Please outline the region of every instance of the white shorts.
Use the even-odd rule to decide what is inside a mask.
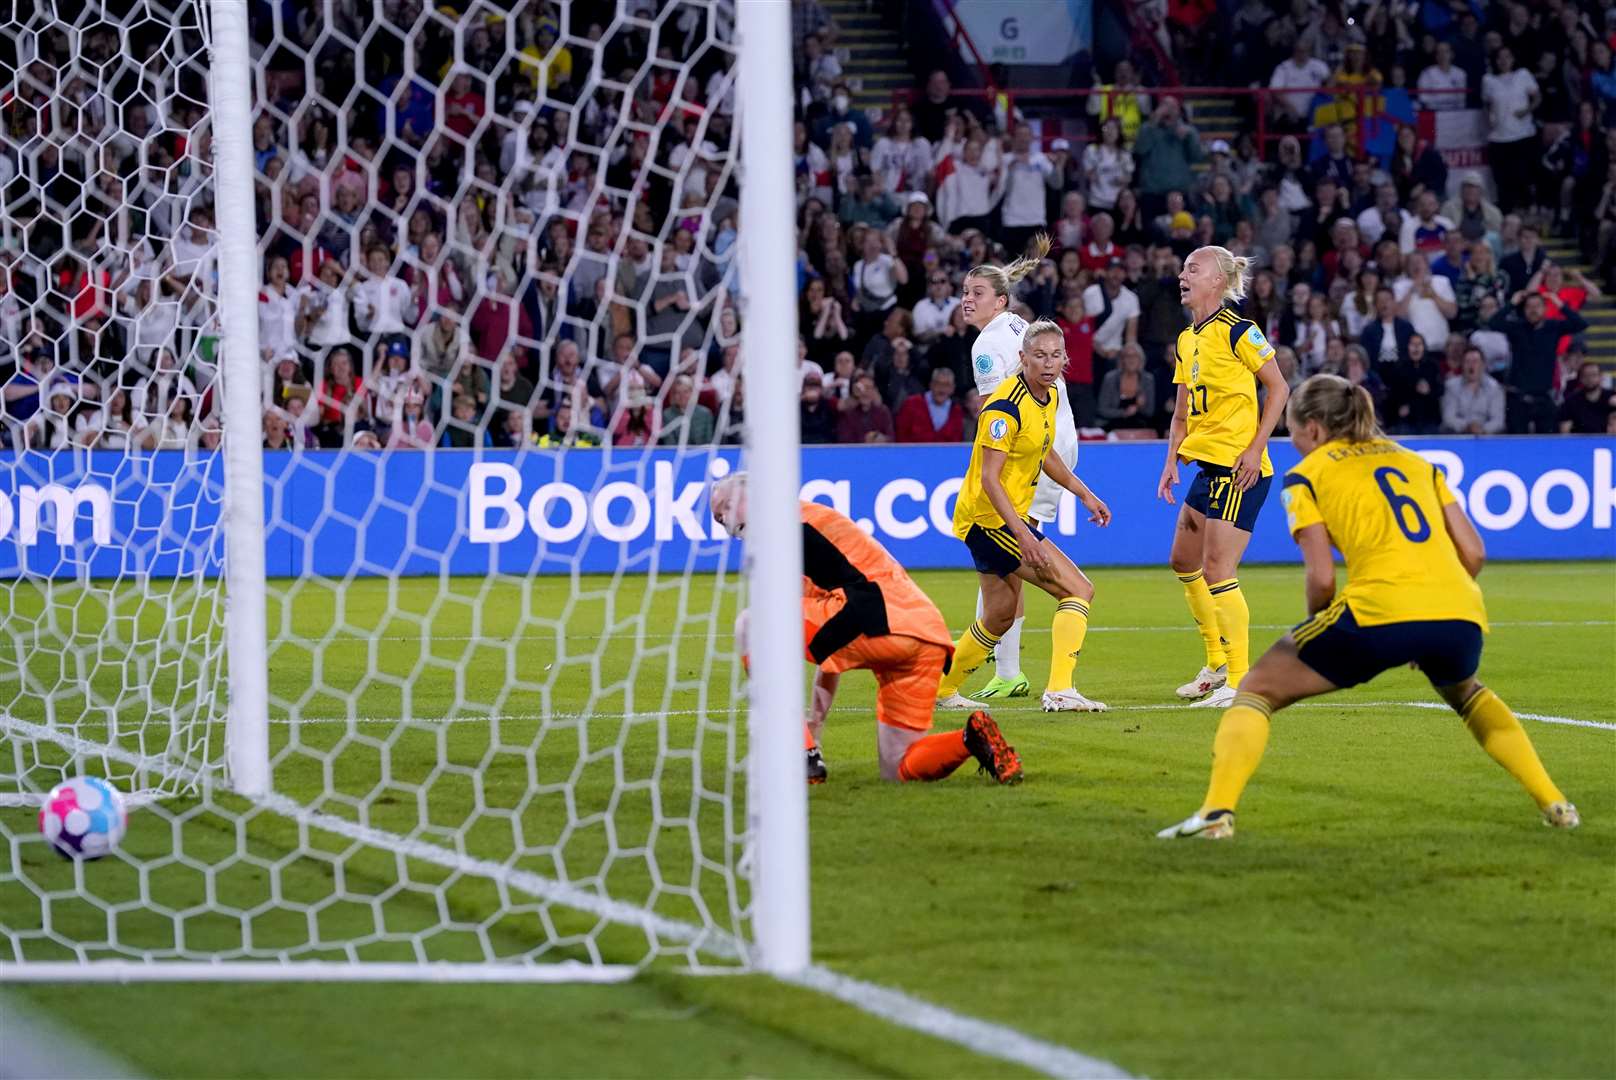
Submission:
[[[1046,474],[1041,473],[1029,511],[1029,517],[1042,523],[1050,523],[1056,519],[1062,497],[1067,494],[1066,490]],[[1078,439],[1071,411],[1063,396],[1057,420],[1054,448],[1068,468],[1075,471],[1078,454]]]

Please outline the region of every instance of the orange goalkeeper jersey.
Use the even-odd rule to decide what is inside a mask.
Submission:
[[[942,646],[952,655],[953,641],[940,611],[884,548],[844,515],[825,505],[807,501],[800,503],[803,526],[803,608],[808,658],[831,674],[866,665],[858,656],[838,655],[860,637],[904,636]]]

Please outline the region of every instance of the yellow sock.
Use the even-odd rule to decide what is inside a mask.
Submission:
[[[938,690],[939,699],[949,697],[958,692],[965,679],[981,666],[1000,639],[986,630],[979,619],[969,627],[956,644],[954,654],[948,671],[941,679]]]
[[[1183,585],[1188,606],[1202,636],[1206,655],[1206,667],[1216,669],[1226,662],[1225,650],[1220,636],[1216,608],[1201,568],[1190,573],[1178,575],[1178,579]]]
[[[1237,694],[1233,705],[1223,713],[1215,738],[1213,767],[1208,790],[1201,811],[1203,815],[1214,810],[1235,810],[1241,793],[1260,762],[1268,737],[1270,716],[1273,710],[1268,701],[1254,693]]]
[[[1058,602],[1052,625],[1052,653],[1047,691],[1073,690],[1076,662],[1085,638],[1088,624],[1089,603],[1076,597],[1067,597]]]
[[[1566,799],[1545,770],[1527,734],[1510,708],[1489,689],[1483,686],[1469,698],[1459,711],[1472,735],[1487,753],[1521,783],[1541,808]]]
[[[1240,587],[1238,578],[1231,578],[1224,581],[1211,583],[1208,590],[1216,609],[1218,630],[1222,638],[1228,667],[1227,685],[1237,689],[1249,666],[1249,610]]]

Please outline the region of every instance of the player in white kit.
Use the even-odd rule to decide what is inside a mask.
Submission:
[[[980,265],[968,272],[962,287],[961,309],[966,323],[980,331],[971,351],[972,374],[979,392],[985,400],[1006,378],[1013,377],[1020,369],[1021,342],[1028,323],[1010,311],[1010,286],[1036,269],[1051,247],[1048,235],[1037,235],[1028,254],[1004,267]],[[978,709],[984,701],[1028,695],[1030,685],[1021,668],[1020,644],[1024,615],[1019,608],[1014,622],[994,648],[996,675],[970,699],[958,694],[938,704],[941,708]],[[1078,443],[1073,413],[1060,382],[1055,386],[1060,399],[1054,448],[1069,469],[1075,469]],[[1028,516],[1045,525],[1055,520],[1064,490],[1046,474],[1041,474]],[[983,615],[983,601],[979,592],[977,618]]]

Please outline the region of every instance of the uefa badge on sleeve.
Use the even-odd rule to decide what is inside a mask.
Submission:
[[[975,367],[978,372],[985,375],[991,371],[993,364],[991,357],[987,354],[979,354],[974,361]]]
[[[995,441],[1000,441],[1006,436],[1008,428],[1007,421],[1003,418],[996,418],[991,423],[989,429],[990,437]]]

